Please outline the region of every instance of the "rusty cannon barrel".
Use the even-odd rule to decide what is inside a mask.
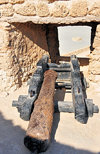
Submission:
[[[54,105],[53,101],[55,88],[55,82],[57,77],[57,73],[56,72],[52,70],[47,70],[44,75],[44,79],[39,95],[37,100],[35,101],[34,108],[33,112],[32,112],[28,127],[25,138],[24,139],[24,143],[25,145],[30,151],[35,152],[42,152],[46,151],[50,143],[50,137],[52,126],[53,121]]]

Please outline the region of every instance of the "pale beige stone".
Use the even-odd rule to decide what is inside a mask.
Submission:
[[[100,57],[100,50],[98,51],[99,50],[94,50],[92,53],[93,57],[95,55],[99,55]]]
[[[10,3],[12,4],[21,3],[22,3],[26,0],[9,0]]]
[[[90,78],[92,77],[93,78],[92,81],[95,81],[95,75],[99,75],[100,77],[100,54],[98,54],[99,51],[96,52],[96,50],[94,51],[93,52],[90,57],[90,62],[89,66]],[[93,55],[93,53],[94,53],[94,54]],[[97,54],[96,55],[96,53],[97,53]]]
[[[90,55],[91,62],[94,62],[95,64],[95,61],[100,62],[100,54],[90,54],[91,56]],[[95,51],[96,51],[96,50],[95,49]]]
[[[100,33],[100,24],[98,24],[97,27],[96,31]]]
[[[12,23],[17,22],[21,23],[30,22],[30,21],[36,24],[49,24],[47,23],[52,24],[57,24],[59,25],[64,24],[69,25],[73,24],[84,23],[82,24],[89,22],[89,23],[94,21],[95,22],[100,22],[100,18],[92,15],[80,17],[79,16],[73,17],[71,17],[68,13],[68,16],[64,17],[66,18],[60,17],[61,18],[50,16],[48,13],[48,15],[46,14],[42,15],[44,14],[40,14],[40,18],[36,12],[36,15],[33,16],[35,17],[31,16],[29,18],[28,14],[27,16],[23,16],[15,13],[13,17],[12,18],[8,17],[4,18],[0,18],[0,22],[8,22]],[[49,7],[49,10],[53,9]],[[43,17],[48,17],[46,18],[41,18]],[[14,5],[13,7],[15,8]],[[17,5],[16,3],[15,5]]]
[[[98,24],[96,29],[95,38],[100,39],[100,24]]]
[[[94,80],[96,82],[100,82],[100,73],[99,75],[95,75]]]
[[[36,11],[35,4],[33,3],[27,2],[23,4],[19,6],[20,5],[15,5],[15,7],[14,8],[16,13],[19,14],[20,14],[24,16],[32,16],[36,15]]]
[[[88,9],[88,14],[96,16],[100,16],[100,0],[94,0],[94,2],[93,0],[91,4],[91,1]]]
[[[49,15],[49,9],[47,3],[41,2],[40,1],[37,5],[37,15],[41,17],[45,17]]]
[[[98,38],[100,38],[100,31],[96,31],[95,36]]]
[[[72,5],[70,9],[70,16],[75,17],[81,16],[80,17],[88,15],[87,14],[87,0],[73,0],[72,3]]]
[[[4,16],[6,17],[13,16],[14,12],[13,6],[10,4],[4,4],[0,6],[0,11],[1,17]]]
[[[94,65],[92,63],[90,69],[92,74],[96,75],[100,75],[100,62],[98,63],[95,62]]]
[[[93,16],[93,14],[88,15],[87,12],[92,11],[90,10],[94,11],[98,9],[99,12],[99,10],[100,0],[92,0],[94,1],[88,0],[74,0],[62,1],[58,1],[51,3],[50,3],[46,0],[41,1],[41,0],[36,1],[34,0],[9,0],[9,3],[15,4],[13,6],[13,7],[15,10],[14,15],[12,18],[8,17],[4,18],[0,18],[0,21],[6,21],[11,23],[14,22],[18,22],[23,23],[32,21],[33,23],[40,24],[49,24],[47,23],[54,24],[67,24],[65,25],[71,24],[75,24],[81,22],[97,22],[98,22],[99,24],[100,20],[98,13],[97,14],[96,12],[97,16]],[[0,3],[8,1],[8,0],[1,0]],[[0,12],[0,17],[1,15],[1,10]],[[41,18],[43,17],[48,17],[46,18]],[[18,14],[15,13],[17,12]],[[31,16],[30,18],[28,17]],[[1,8],[1,4],[0,6]],[[33,16],[35,17],[32,17]],[[59,17],[61,18],[58,18]],[[65,17],[67,18],[64,18]]]
[[[0,0],[0,4],[4,4],[9,2],[9,0]]]
[[[95,82],[95,77],[92,73],[91,75],[91,71],[89,75],[89,80],[93,82]]]
[[[53,9],[52,7],[51,15],[55,17],[63,17],[67,16],[69,11],[67,7],[66,3],[62,2],[55,2]]]
[[[96,36],[95,35],[93,46],[93,48],[99,48],[100,50],[100,38]]]

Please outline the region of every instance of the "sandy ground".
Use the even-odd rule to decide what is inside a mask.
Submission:
[[[54,116],[53,130],[52,131],[51,145],[47,152],[44,153],[47,154],[93,154],[100,153],[100,113],[98,114],[94,114],[93,118],[89,118],[88,123],[85,125],[81,124],[74,119],[74,114],[64,113],[56,113]],[[20,94],[27,94],[27,86],[24,86],[12,93],[6,97],[1,96],[0,99],[0,154],[30,154],[30,151],[27,150],[23,143],[23,139],[28,125],[28,122],[24,121],[19,118],[19,113],[18,113],[16,108],[12,107],[12,100],[16,100]],[[94,87],[93,86],[87,90],[88,96],[88,98],[92,98],[94,102],[94,104],[96,104],[100,107],[100,91]],[[55,98],[61,100],[71,100],[71,96],[70,91],[63,91],[59,90],[56,94]]]

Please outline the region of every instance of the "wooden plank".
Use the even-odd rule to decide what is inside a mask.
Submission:
[[[78,61],[79,61],[81,66],[88,65],[89,65],[89,58],[87,57],[83,58],[85,57],[78,57]],[[57,57],[58,61],[63,61],[70,62],[70,57],[69,56],[65,57],[67,56],[59,56]]]
[[[88,117],[88,115],[86,107],[84,95],[82,90],[82,86],[80,73],[80,69],[78,61],[79,60],[75,57],[77,56],[71,56],[71,66],[72,70],[71,73],[72,89],[72,94],[74,109],[75,115],[75,119],[84,124],[87,123]]]

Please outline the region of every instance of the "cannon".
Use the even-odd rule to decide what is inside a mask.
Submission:
[[[42,152],[46,150],[49,145],[50,141],[50,137],[52,126],[53,121],[54,105],[53,101],[55,86],[55,82],[57,75],[57,73],[56,72],[52,70],[49,70],[44,73],[44,80],[38,97],[36,101],[35,102],[34,106],[34,110],[31,115],[30,122],[29,120],[29,125],[26,134],[26,138],[25,136],[24,142],[26,146],[27,147],[33,152],[35,151]]]
[[[74,113],[74,116],[77,121],[83,124],[87,123],[89,117],[92,117],[94,113],[98,113],[100,111],[99,110],[98,106],[94,105],[92,99],[88,99],[86,93],[86,89],[88,85],[84,76],[82,72],[80,72],[80,67],[78,59],[74,54],[70,58],[70,62],[63,61],[65,62],[58,64],[53,63],[49,63],[49,57],[45,54],[39,61],[37,64],[37,68],[30,80],[28,82],[29,87],[28,91],[28,95],[20,95],[18,99],[18,101],[13,101],[12,106],[17,107],[19,114],[20,112],[20,117],[24,120],[29,120],[29,123],[25,138],[24,139],[24,143],[27,148],[31,151],[37,153],[46,151],[47,149],[50,144],[50,137],[52,126],[53,116],[54,112],[63,112]],[[68,101],[54,101],[54,97],[55,89],[63,89],[61,88],[69,89],[71,90],[72,96],[72,102]]]

